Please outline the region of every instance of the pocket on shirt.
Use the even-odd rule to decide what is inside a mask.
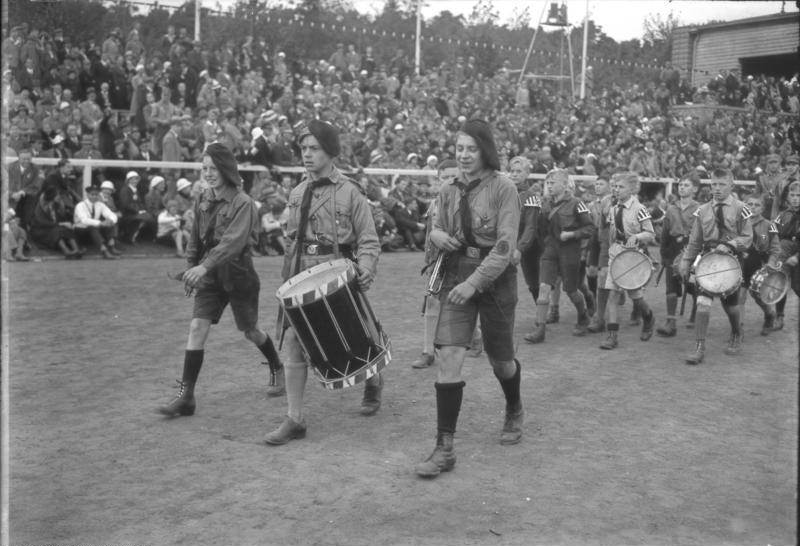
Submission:
[[[349,211],[345,211],[344,209],[337,209],[336,214],[337,233],[340,241],[341,242],[353,232],[353,223],[352,216]]]
[[[487,211],[474,210],[472,216],[473,234],[480,235],[484,238],[492,240],[496,237],[497,223],[497,214],[491,214]]]

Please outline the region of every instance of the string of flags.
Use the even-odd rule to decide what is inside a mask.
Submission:
[[[274,17],[267,13],[263,19],[268,23],[274,22],[279,25],[284,24],[303,27],[316,28],[336,32],[374,36],[387,37],[404,40],[414,40],[416,36],[412,33],[371,29],[364,27],[360,28],[339,23],[331,23],[307,21],[297,14],[291,17]],[[489,49],[510,53],[523,54],[527,53],[527,48],[474,40],[465,40],[439,36],[427,36],[423,34],[419,37],[421,41],[436,44],[445,44],[453,46]],[[594,64],[601,64],[658,71],[665,67],[651,63],[644,63],[612,58],[587,56],[587,62]],[[553,51],[533,49],[532,53],[541,57],[558,58],[560,54]],[[219,9],[202,8],[205,12],[230,17],[234,16],[233,9],[226,11]],[[146,1],[128,0],[128,3],[140,5],[151,5],[156,8],[169,6],[160,6],[158,1],[151,4]],[[695,73],[710,75],[710,71],[695,69],[690,69]],[[686,72],[691,71],[688,67],[673,65],[676,69]]]

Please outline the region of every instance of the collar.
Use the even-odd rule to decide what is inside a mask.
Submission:
[[[342,174],[334,164],[328,177],[334,184],[339,185],[345,182],[346,180]],[[307,173],[306,174],[303,180],[308,182],[309,184],[315,180]]]
[[[238,192],[238,188],[230,185],[226,183],[219,191],[215,196],[213,188],[209,188],[205,191],[209,192],[209,200],[213,201],[217,201],[224,200],[230,203]]]
[[[721,204],[727,206],[732,206],[734,201],[734,199],[732,195],[728,195],[723,201],[719,201],[713,200],[712,202],[714,207]]]
[[[623,208],[627,209],[631,207],[633,203],[635,196],[631,195],[625,202],[621,203],[619,203]]]

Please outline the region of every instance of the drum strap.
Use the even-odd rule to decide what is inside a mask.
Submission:
[[[295,260],[292,275],[300,271],[300,265],[302,254],[303,244],[305,240],[306,231],[308,224],[312,195],[314,190],[326,185],[334,183],[329,178],[325,177],[312,182],[310,181],[304,191],[300,207],[300,217],[296,234],[295,255]]]

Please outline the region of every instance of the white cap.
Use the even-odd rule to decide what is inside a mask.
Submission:
[[[401,123],[397,123],[394,127],[395,132],[396,131],[405,129]]]
[[[55,145],[62,143],[64,141],[64,137],[59,133],[60,134],[57,134],[53,137],[52,142]]]
[[[113,182],[107,180],[102,182],[100,188],[103,189],[108,189],[112,191],[115,191],[115,187],[113,183]]]
[[[129,171],[126,175],[125,179],[127,183],[127,181],[134,177],[139,177],[139,176],[138,172],[134,171]]]
[[[264,135],[263,130],[259,127],[254,127],[251,131],[251,136],[253,140],[255,140]]]
[[[165,181],[164,177],[158,175],[153,177],[150,181],[150,182],[149,186],[151,190],[159,184]]]
[[[184,189],[188,188],[192,186],[191,182],[185,178],[180,178],[177,180],[176,187],[177,191],[180,191]]]

